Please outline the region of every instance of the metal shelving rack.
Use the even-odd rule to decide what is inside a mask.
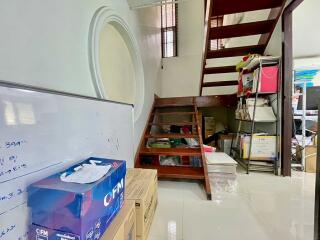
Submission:
[[[314,114],[306,114],[311,112],[307,109],[306,103],[307,95],[307,84],[311,82],[307,80],[303,80],[297,81],[293,78],[293,87],[292,92],[294,92],[295,86],[298,85],[302,86],[302,93],[299,94],[299,96],[302,96],[302,108],[299,115],[295,111],[294,114],[294,119],[297,120],[301,120],[301,124],[302,134],[301,139],[302,140],[297,143],[301,146],[301,163],[293,163],[292,162],[291,167],[300,168],[303,172],[305,168],[306,150],[306,145],[307,147],[306,140],[306,131],[311,131],[306,128],[306,121],[309,120],[317,121],[318,117],[318,111],[310,111]],[[294,75],[295,77],[295,72]]]
[[[260,71],[258,80],[256,85],[256,89],[255,93],[250,96],[255,98],[253,112],[251,120],[246,120],[236,119],[239,121],[238,130],[236,135],[235,144],[234,143],[234,137],[232,140],[230,153],[241,166],[246,170],[247,174],[251,171],[272,172],[277,175],[279,174],[280,165],[279,156],[280,158],[279,135],[280,130],[278,109],[280,109],[279,102],[280,104],[279,97],[281,74],[281,61],[279,57],[259,57],[253,60],[252,60],[250,64],[242,70],[250,70],[252,71],[260,67],[261,70],[263,66],[271,66],[278,65],[279,68],[278,75],[277,87],[278,91],[274,92],[266,93],[259,93],[260,82],[262,71]],[[252,148],[253,136],[256,132],[256,125],[261,123],[270,124],[275,124],[276,140],[276,158],[272,160],[253,159],[251,155],[252,153]],[[262,95],[265,96],[276,95],[276,104],[277,108],[276,119],[275,121],[255,121],[257,102],[258,97]],[[241,157],[239,144],[240,135],[244,133],[249,134],[250,140],[248,158],[245,159]],[[247,122],[252,125],[250,127],[250,132],[246,132],[242,131],[242,122]],[[244,101],[247,96],[240,96],[238,101]],[[258,160],[260,161],[253,161]]]

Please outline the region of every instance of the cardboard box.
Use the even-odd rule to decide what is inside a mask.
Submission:
[[[313,145],[307,145],[305,149],[305,171],[309,173],[316,173],[317,152],[317,146]],[[301,146],[297,146],[296,149],[296,153],[297,159],[301,161],[302,153],[302,148]]]
[[[218,143],[218,147],[219,149],[227,154],[230,154],[232,139],[234,135],[235,134],[230,134],[226,135],[224,134],[220,134],[219,136]]]
[[[157,170],[137,169],[128,169],[126,179],[126,185],[125,200],[134,200],[136,208],[136,226],[137,240],[146,240],[148,236],[156,208],[158,200],[157,193]]]
[[[125,161],[120,161],[98,158],[90,158],[61,172],[53,175],[30,185],[28,189],[28,205],[31,209],[31,221],[32,225],[29,232],[30,236],[29,239],[35,239],[40,240],[44,239],[48,240],[73,239],[77,240],[98,239],[105,231],[122,206],[124,199],[124,194],[126,167]],[[110,167],[107,173],[97,180],[90,183],[80,184],[82,183],[67,182],[60,180],[65,176],[74,176],[78,172],[94,165],[98,167]],[[97,169],[94,166],[93,170],[97,173]]]
[[[205,134],[205,138],[207,138],[211,136],[215,133],[215,121],[214,117],[204,117],[204,126],[205,130],[204,132]]]
[[[118,214],[114,219],[110,225],[107,230],[103,235],[101,239],[102,240],[135,240],[136,238],[136,222],[135,205],[135,201],[126,200],[122,208]]]

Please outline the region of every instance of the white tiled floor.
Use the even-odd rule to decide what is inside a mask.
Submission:
[[[202,186],[196,183],[163,181],[159,181],[159,202],[149,236],[149,240],[232,240],[236,239],[247,240],[313,240],[314,187],[315,175],[295,172],[291,178],[278,177],[270,174],[256,173],[245,174],[239,173],[237,177],[237,186],[234,192],[213,192],[213,201],[207,201]]]

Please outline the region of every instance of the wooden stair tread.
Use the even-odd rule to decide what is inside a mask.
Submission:
[[[153,115],[193,115],[196,113],[194,112],[157,112],[153,113]]]
[[[199,138],[199,135],[197,134],[185,134],[171,133],[167,133],[165,134],[147,134],[146,133],[145,138]]]
[[[140,150],[140,154],[145,155],[159,155],[178,156],[201,156],[201,149],[199,148],[149,148],[145,147]]]
[[[192,122],[156,122],[154,123],[149,123],[149,125],[160,126],[170,125],[181,126],[196,125],[196,123]]]
[[[211,40],[216,39],[230,38],[237,37],[241,37],[245,36],[262,34],[272,32],[275,21],[273,18],[272,20],[268,20],[253,22],[237,24],[211,28],[210,31],[209,37]]]
[[[160,166],[144,165],[141,167],[148,169],[157,169],[158,173],[158,177],[161,178],[166,179],[164,178],[171,179],[186,179],[203,180],[205,179],[203,171],[204,170],[200,167],[184,166]]]
[[[245,0],[247,1],[231,0],[211,0],[213,1],[212,6],[212,12],[211,16],[218,16],[222,15],[238,13],[250,11],[254,11],[267,9],[281,7],[282,3],[282,1],[276,0],[260,0],[256,1],[250,0],[252,1]]]
[[[179,97],[177,98],[160,98],[155,100],[154,108],[173,107],[193,107],[194,105],[193,99],[188,97]]]
[[[227,73],[236,72],[236,67],[234,64],[233,66],[229,66],[215,67],[205,68],[204,70],[204,74],[214,74]]]
[[[238,85],[238,81],[236,80],[232,81],[224,81],[208,82],[204,82],[202,85],[202,87],[216,87],[227,86],[231,86]]]
[[[246,55],[250,53],[253,54],[255,53],[262,54],[265,46],[262,44],[260,45],[255,45],[238,47],[230,48],[226,48],[218,50],[209,50],[207,54],[207,59],[216,58],[233,57],[238,56],[242,56]]]
[[[160,103],[162,104],[157,104],[156,103],[155,108],[162,108],[177,107],[192,107],[193,105],[194,104],[182,103],[166,103],[168,104]]]

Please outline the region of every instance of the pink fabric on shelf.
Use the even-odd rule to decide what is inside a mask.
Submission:
[[[269,66],[267,67],[262,67],[261,77],[260,82],[260,86],[259,88],[261,93],[268,93],[277,92],[278,90],[278,73],[279,69],[278,66]]]

